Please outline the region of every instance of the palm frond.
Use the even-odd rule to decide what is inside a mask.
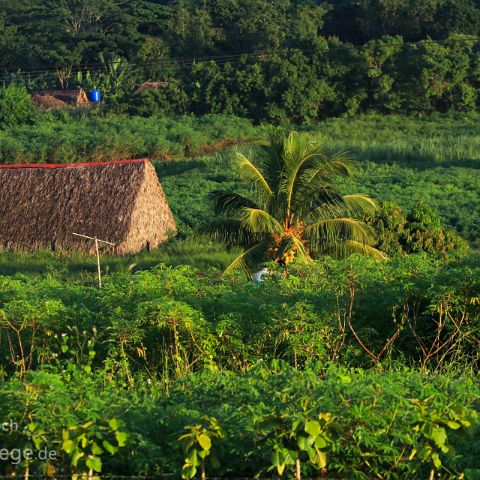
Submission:
[[[212,191],[209,196],[213,204],[215,214],[220,215],[232,215],[239,214],[243,208],[258,208],[254,202],[244,196],[232,192],[220,191]]]
[[[378,206],[376,202],[368,196],[360,194],[344,195],[343,199],[351,214],[356,215],[364,216],[366,214],[370,214],[377,210]]]
[[[280,235],[283,231],[282,225],[274,217],[264,210],[256,208],[243,208],[241,217],[242,227],[255,234],[271,234],[275,233]]]
[[[286,133],[282,128],[273,126],[262,126],[259,130],[262,134],[262,139],[255,142],[257,146],[256,155],[257,163],[261,166],[263,174],[272,191],[278,193],[279,186],[284,168],[285,164],[285,147],[284,143]]]
[[[273,193],[269,185],[264,177],[260,167],[255,166],[245,155],[240,152],[237,152],[237,157],[239,161],[239,167],[241,175],[247,180],[252,182],[260,196],[263,198],[267,198],[273,195]]]
[[[243,252],[227,267],[223,273],[224,275],[230,272],[235,269],[240,268],[245,272],[247,276],[253,275],[253,269],[262,263],[262,262],[266,260],[265,252],[266,248],[266,244],[264,242],[260,242],[247,249]]]
[[[196,232],[198,236],[205,237],[218,242],[223,243],[229,247],[236,246],[246,248],[264,239],[264,236],[254,234],[249,230],[244,228],[240,219],[220,217],[212,220],[198,228]]]
[[[286,210],[288,215],[291,212],[294,199],[299,188],[299,184],[303,175],[303,171],[309,168],[310,164],[318,161],[322,154],[319,145],[306,139],[302,139],[297,132],[291,132],[285,142],[285,166],[281,188],[286,197]]]
[[[347,178],[352,176],[355,168],[357,164],[353,155],[350,151],[345,150],[332,153],[327,150],[324,155],[328,158],[327,169],[330,169],[330,173],[335,177],[342,177]]]
[[[306,214],[321,204],[317,198],[323,190],[333,191],[335,183],[338,177],[347,177],[351,175],[353,165],[351,155],[344,153],[340,153],[333,156],[324,156],[319,146],[317,154],[304,163],[303,168],[299,171],[294,186],[292,202],[292,210],[298,214]]]
[[[302,202],[296,199],[293,209],[294,216],[302,219],[304,223],[310,224],[322,220],[338,217],[346,217],[351,214],[341,194],[336,188],[326,187],[326,188],[315,190],[306,195]]]
[[[352,216],[358,218],[374,212],[378,207],[375,201],[367,196],[358,194],[342,196],[336,189],[328,188],[314,192],[307,196],[304,202],[296,207],[295,214],[305,219],[306,223],[310,224],[330,218],[344,217],[348,217]]]
[[[307,226],[304,231],[305,236],[308,241],[312,251],[320,252],[325,246],[339,242],[349,241],[350,240],[361,244],[370,245],[374,243],[375,239],[375,235],[371,227],[357,220],[350,218],[330,218],[332,219],[321,220],[313,224]]]
[[[346,241],[337,243],[325,246],[324,253],[328,253],[339,259],[346,258],[352,254],[357,253],[374,258],[378,260],[386,260],[389,258],[387,254],[369,245],[358,242],[351,240]]]
[[[318,145],[316,145],[316,152],[317,154],[311,162],[307,166],[308,168],[302,171],[304,183],[309,184],[313,183],[317,185],[332,184],[340,177],[346,178],[352,176],[353,170],[355,163],[352,155],[348,152],[339,152],[329,155]]]

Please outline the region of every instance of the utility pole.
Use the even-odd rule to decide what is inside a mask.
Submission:
[[[98,279],[99,287],[102,288],[101,266],[100,264],[99,243],[109,244],[107,245],[115,246],[115,244],[104,240],[99,239],[96,237],[92,237],[76,233],[73,233],[73,235],[95,241],[95,246],[97,262]]]

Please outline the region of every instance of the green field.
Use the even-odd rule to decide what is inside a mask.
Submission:
[[[373,116],[350,119],[333,119],[302,129],[333,151],[350,151],[360,163],[352,183],[344,185],[344,192],[365,193],[379,200],[395,201],[408,210],[419,200],[423,200],[438,210],[445,225],[453,227],[476,248],[480,245],[480,177],[478,173],[480,166],[480,114],[447,116],[437,115],[425,118],[412,118],[397,116]],[[211,211],[206,199],[208,192],[217,189],[240,189],[232,150],[220,154],[157,164],[158,172],[182,231],[189,232],[198,221],[209,217]]]
[[[97,287],[95,258],[77,254],[66,257],[49,252],[2,252],[0,256],[0,417],[20,427],[2,434],[0,447],[10,451],[45,448],[58,454],[55,461],[15,459],[0,464],[0,475],[61,477],[76,474],[140,475],[155,478],[199,478],[203,463],[208,478],[291,478],[300,471],[302,478],[374,479],[433,478],[475,480],[480,475],[479,384],[480,318],[480,201],[479,114],[417,118],[381,116],[336,119],[297,128],[334,151],[349,150],[358,160],[355,178],[340,186],[344,192],[358,192],[400,204],[407,212],[420,199],[437,209],[446,227],[456,228],[472,247],[467,255],[396,254],[384,263],[357,255],[339,261],[326,256],[309,265],[293,264],[285,279],[280,269],[261,285],[255,285],[241,271],[222,276],[222,272],[238,252],[195,236],[196,228],[213,216],[207,194],[218,188],[248,193],[236,171],[235,150],[250,154],[251,147],[243,144],[200,156],[190,156],[184,138],[164,133],[183,125],[195,141],[190,151],[201,151],[203,145],[225,146],[225,142],[242,142],[259,134],[249,122],[229,117],[166,120],[142,130],[138,119],[92,119],[79,124],[86,137],[102,124],[100,139],[110,131],[132,129],[136,144],[128,150],[129,157],[151,154],[179,228],[179,236],[155,251],[127,257],[102,257],[104,288]],[[38,145],[53,142],[55,128],[74,130],[74,120],[62,127],[53,119],[39,128],[0,133],[0,144],[19,145],[29,155],[16,161],[59,161],[54,145],[42,158]],[[70,147],[79,154],[64,161],[88,161],[92,143],[78,151],[73,133]],[[160,131],[170,142],[166,151],[146,147]],[[114,158],[118,147],[106,147],[98,158]]]
[[[305,434],[306,422],[320,422],[321,450],[329,478],[425,478],[433,466],[446,478],[455,478],[460,471],[475,479],[480,443],[476,426],[478,419],[479,306],[471,301],[480,291],[480,258],[472,256],[460,261],[427,258],[423,255],[400,256],[384,264],[358,256],[339,262],[328,258],[311,267],[294,269],[286,280],[274,277],[262,286],[255,286],[240,274],[220,279],[220,270],[155,265],[155,255],[105,261],[110,270],[103,289],[97,288],[94,261],[80,257],[69,260],[43,254],[2,257],[0,304],[2,376],[0,399],[1,414],[22,428],[2,436],[3,448],[34,448],[37,444],[59,453],[60,460],[51,463],[58,473],[72,471],[71,443],[66,441],[65,432],[78,444],[75,451],[101,459],[104,473],[176,477],[184,462],[179,438],[189,425],[204,425],[206,436],[212,436],[218,463],[207,460],[207,472],[214,477],[271,477],[280,460],[271,453],[281,447],[288,471],[293,469],[289,457],[299,451],[304,476],[318,474],[318,466],[296,442]],[[449,311],[442,337],[455,333],[455,322],[461,320],[462,334],[453,336],[447,347],[429,358],[416,339],[435,351],[436,329],[440,312]],[[214,264],[219,254],[212,251],[199,258],[189,244],[175,261]],[[351,334],[342,334],[340,319],[346,319],[369,350],[380,358],[371,358]],[[41,473],[47,462],[29,462],[31,473]],[[215,440],[210,422],[219,422],[223,436]],[[401,333],[387,349],[382,347],[401,325]],[[107,441],[112,455],[93,445]],[[25,462],[14,465],[18,472],[24,472]],[[24,272],[8,275],[7,267]],[[89,470],[82,460],[75,468]]]

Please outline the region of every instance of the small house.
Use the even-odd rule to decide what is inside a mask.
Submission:
[[[37,90],[32,93],[32,99],[34,103],[39,109],[44,110],[78,108],[82,108],[89,107],[91,104],[85,91],[81,88],[79,89],[69,90],[65,89],[51,90]]]
[[[143,92],[150,91],[160,90],[160,89],[165,87],[168,83],[169,82],[163,81],[145,81],[135,92],[135,94],[138,95],[142,94]]]
[[[106,252],[118,254],[133,254],[154,248],[166,241],[169,235],[176,233],[175,223],[154,167],[147,159],[78,164],[16,165],[0,165],[0,250],[25,250],[48,249],[63,252],[77,251],[92,252],[92,242],[73,235],[75,233],[101,239],[115,244],[115,247],[102,247]]]

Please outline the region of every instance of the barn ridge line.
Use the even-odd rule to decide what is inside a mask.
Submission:
[[[141,159],[122,160],[118,160],[99,162],[84,162],[80,163],[60,164],[37,164],[33,163],[29,164],[4,164],[0,165],[0,169],[17,169],[38,168],[53,169],[68,168],[97,166],[110,165],[116,165],[134,163],[150,162],[150,158],[139,158]]]

